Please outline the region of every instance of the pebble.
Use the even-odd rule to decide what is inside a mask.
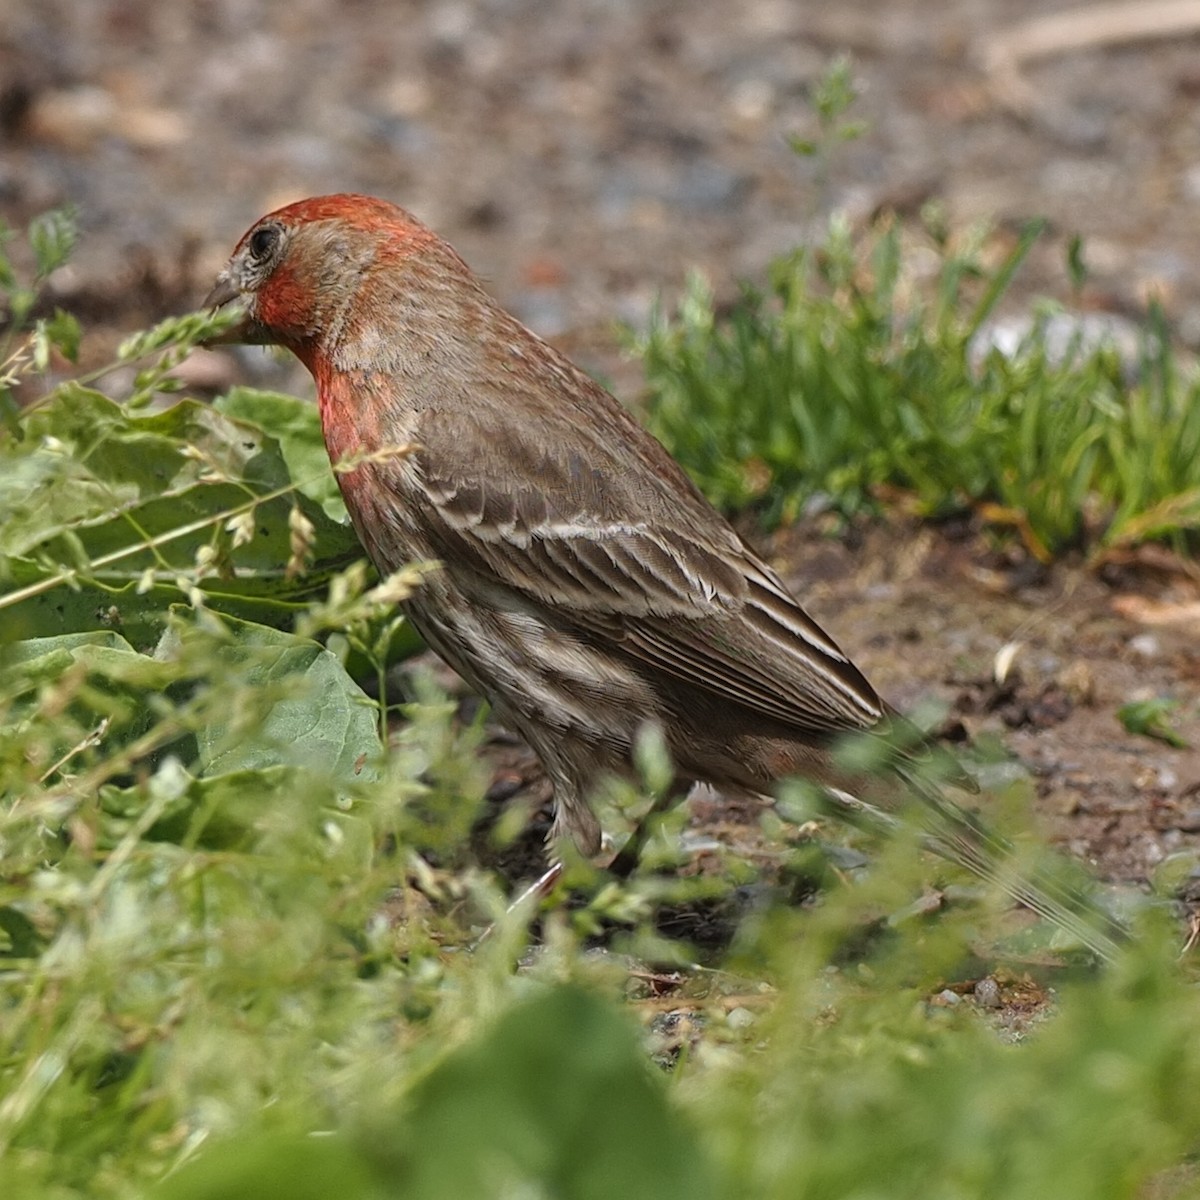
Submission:
[[[725,1017],[729,1026],[736,1029],[743,1029],[748,1027],[756,1021],[755,1014],[749,1009],[743,1006],[739,1006],[730,1010]]]
[[[775,90],[769,81],[762,79],[744,79],[735,84],[731,90],[727,103],[730,113],[737,121],[749,125],[758,125],[767,120],[776,104]]]
[[[1001,994],[999,985],[993,977],[988,976],[979,980],[974,987],[973,996],[976,1004],[983,1008],[992,1009],[1001,1007]]]
[[[1082,358],[1106,346],[1115,351],[1128,378],[1135,378],[1140,368],[1142,329],[1135,322],[1112,313],[1062,311],[1040,321],[1031,315],[1001,318],[985,324],[973,337],[969,349],[971,361],[978,365],[993,348],[1006,358],[1015,359],[1021,355],[1030,337],[1040,324],[1047,359],[1055,365]]]
[[[1128,647],[1131,652],[1139,657],[1150,660],[1161,656],[1161,645],[1156,635],[1149,633],[1141,633],[1129,639]]]
[[[948,988],[943,990],[931,998],[930,1005],[937,1007],[954,1007],[962,1003],[962,998],[959,994]]]
[[[116,101],[108,90],[94,86],[80,86],[75,88],[49,90],[38,97],[31,110],[28,121],[30,131],[35,139],[42,140],[72,151],[84,151],[111,126],[116,110]]]

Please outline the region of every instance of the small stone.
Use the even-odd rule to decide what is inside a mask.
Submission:
[[[1141,633],[1129,639],[1128,647],[1133,654],[1146,659],[1155,659],[1161,656],[1161,646],[1159,640],[1153,633]]]
[[[140,149],[155,150],[176,146],[186,141],[190,134],[189,124],[182,113],[172,110],[147,106],[121,108],[116,115],[112,127],[114,132]]]
[[[112,94],[103,88],[92,86],[81,86],[73,88],[47,91],[37,98],[28,117],[30,129],[35,139],[52,143],[69,150],[79,152],[88,149],[109,130],[117,112],[117,104]]]
[[[727,103],[730,113],[737,121],[747,124],[757,124],[767,120],[775,106],[776,100],[774,89],[769,81],[762,79],[745,79],[740,81],[731,89]]]
[[[978,366],[992,349],[1007,358],[1019,359],[1031,349],[1034,335],[1040,331],[1041,346],[1050,362],[1061,365],[1106,347],[1115,351],[1127,375],[1134,376],[1140,367],[1141,332],[1136,324],[1126,318],[1110,313],[1064,311],[1044,320],[1028,315],[998,319],[983,326],[973,338],[969,350],[972,363]]]
[[[1082,660],[1076,660],[1059,670],[1055,682],[1076,704],[1087,705],[1094,703],[1096,695],[1096,686],[1093,673],[1088,663]]]
[[[1001,996],[999,984],[992,976],[982,978],[976,983],[973,993],[975,1003],[982,1008],[995,1009],[1001,1007]]]

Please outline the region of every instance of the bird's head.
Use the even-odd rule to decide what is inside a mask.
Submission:
[[[461,265],[461,260],[430,231],[406,211],[388,202],[363,195],[338,194],[302,200],[263,216],[244,234],[203,305],[214,309],[240,300],[244,316],[214,341],[223,343],[278,344],[293,350],[310,369],[335,357],[340,344],[363,336],[364,316],[389,311],[389,305],[372,302],[381,299],[391,301],[390,311],[397,311],[395,294],[409,275],[415,286],[424,272],[405,268],[431,259]]]

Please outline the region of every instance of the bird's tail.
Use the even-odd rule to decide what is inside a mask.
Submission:
[[[988,829],[979,818],[950,800],[937,785],[913,771],[898,768],[902,780],[921,801],[929,815],[925,826],[928,846],[947,859],[956,862],[1062,929],[1105,961],[1112,961],[1131,935],[1127,927],[1080,888],[1056,876],[1051,867],[1021,863],[1016,849],[1008,840]],[[830,788],[829,796],[841,811],[881,828],[895,828],[898,820],[867,802]]]

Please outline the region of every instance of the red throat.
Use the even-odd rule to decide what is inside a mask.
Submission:
[[[360,449],[361,443],[353,416],[353,390],[345,374],[334,370],[324,356],[310,346],[304,355],[299,355],[314,377],[317,387],[318,404],[322,428],[331,462],[335,463]]]
[[[324,439],[330,460],[335,467],[378,447],[380,434],[370,405],[365,403],[361,380],[352,375],[332,369],[324,359],[317,358],[314,374],[317,381],[318,401]],[[336,472],[337,482],[359,536],[372,559],[377,563],[388,561],[388,555],[377,541],[380,531],[387,527],[387,522],[379,513],[380,490],[374,466],[363,464],[350,469]]]
[[[307,288],[300,283],[291,264],[284,261],[272,274],[268,285],[262,289],[258,301],[258,319],[269,328],[287,328],[295,323],[298,316],[309,313],[312,307],[312,298]]]

